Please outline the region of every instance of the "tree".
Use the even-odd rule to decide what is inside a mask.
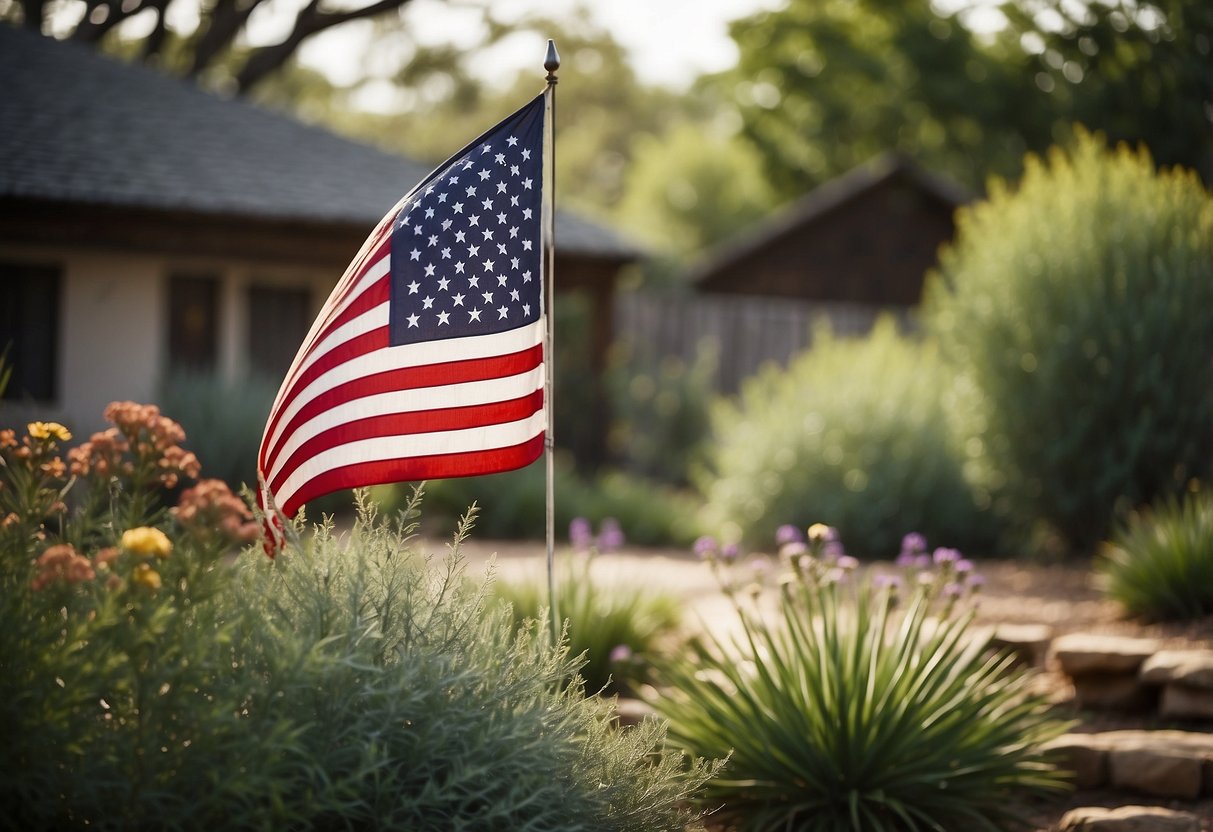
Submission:
[[[67,25],[66,37],[99,46],[125,22],[150,18],[148,33],[135,44],[116,45],[118,49],[142,61],[160,63],[194,80],[218,68],[222,84],[244,94],[287,63],[303,42],[321,32],[352,21],[377,17],[406,6],[411,0],[376,0],[349,8],[334,8],[322,0],[308,0],[295,16],[290,32],[279,42],[252,48],[238,45],[253,13],[269,0],[207,0],[201,5],[198,24],[192,31],[176,32],[169,25],[169,5],[175,2],[186,6],[192,0],[83,0],[83,14],[74,25]],[[42,0],[0,0],[0,16],[47,34],[63,28],[67,14],[61,5]]]
[[[1170,0],[1064,3],[1053,0],[1021,0],[1002,8],[1009,22],[1001,37],[1034,57],[1035,81],[1049,100],[1057,120],[1081,123],[1106,134],[1110,142],[1144,143],[1160,166],[1180,165],[1198,171],[1206,183],[1213,183],[1213,7],[1207,0]]]
[[[1051,140],[1052,118],[1037,116],[1030,103],[1040,98],[1023,53],[985,42],[965,25],[959,13],[941,13],[927,0],[791,0],[785,7],[736,22],[731,30],[740,52],[739,66],[719,79],[738,103],[747,135],[766,160],[769,178],[790,198],[883,152],[897,149],[972,186],[979,186],[988,174],[1015,172],[1025,151],[1046,146]]]

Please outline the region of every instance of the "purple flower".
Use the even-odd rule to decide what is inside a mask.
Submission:
[[[932,564],[931,556],[924,553],[914,556],[913,561],[914,561],[913,565],[918,568],[923,568],[921,569],[929,568]]]
[[[982,575],[977,573],[973,573],[966,576],[965,581],[965,585],[971,589],[976,590],[985,585],[986,581],[985,577]]]
[[[963,592],[963,588],[959,583],[951,582],[944,586],[943,591],[944,596],[948,598],[957,598],[961,596]]]
[[[844,554],[837,559],[837,566],[846,571],[854,570],[859,566],[859,562],[856,558]]]
[[[614,664],[623,663],[628,661],[633,657],[633,652],[627,644],[619,644],[612,649],[609,655],[609,663]]]
[[[613,518],[607,518],[602,521],[597,542],[601,552],[608,552],[621,549],[625,542],[625,536],[617,520]]]
[[[693,545],[693,551],[700,559],[707,559],[713,557],[718,552],[719,548],[717,541],[713,536],[705,535],[698,538]]]
[[[939,547],[935,549],[933,556],[933,560],[936,565],[954,564],[961,559],[961,554],[957,549]]]
[[[799,542],[803,541],[803,536],[798,526],[790,524],[783,524],[776,530],[775,537],[776,543],[782,546],[786,544]]]
[[[873,586],[877,588],[891,587],[892,588],[899,588],[903,585],[903,581],[901,577],[897,575],[877,574],[872,579]]]
[[[962,559],[955,561],[954,568],[959,574],[966,574],[972,572],[974,568],[974,564],[969,559]]]
[[[569,539],[572,546],[578,550],[586,550],[590,548],[593,543],[593,536],[591,524],[585,517],[576,517],[570,522],[569,531]]]
[[[926,552],[927,548],[927,542],[924,536],[917,532],[909,532],[903,538],[901,548],[902,554],[917,554]]]
[[[839,560],[847,556],[842,544],[836,540],[830,540],[824,546],[822,552],[823,558],[833,560]]]
[[[723,561],[727,562],[731,562],[737,559],[740,554],[740,549],[738,545],[734,543],[724,544],[720,551],[720,556]]]
[[[915,554],[909,551],[903,550],[898,556],[895,562],[898,567],[910,567],[915,565],[917,557]]]

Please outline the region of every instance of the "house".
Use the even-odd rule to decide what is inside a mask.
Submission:
[[[121,63],[74,43],[56,41],[0,24],[0,282],[0,350],[7,344],[14,375],[0,403],[0,422],[11,424],[33,416],[58,419],[81,433],[98,427],[103,406],[114,398],[153,401],[160,380],[180,369],[209,370],[235,381],[255,372],[281,378],[329,292],[374,225],[429,168],[237,100],[224,99],[144,67]],[[561,210],[556,217],[557,291],[586,293],[591,309],[589,364],[601,371],[611,336],[610,300],[618,270],[639,255],[636,249],[607,230]],[[466,137],[452,137],[452,153]]]
[[[935,263],[939,247],[954,236],[954,211],[973,197],[966,190],[895,155],[883,156],[823,185],[755,227],[727,241],[687,274],[685,282],[694,295],[651,300],[642,307],[634,298],[619,299],[620,336],[646,344],[659,355],[680,354],[690,360],[704,338],[715,341],[719,357],[718,388],[729,393],[765,362],[783,363],[810,344],[812,324],[825,318],[837,334],[864,334],[883,311],[904,318],[920,301],[926,271]]]

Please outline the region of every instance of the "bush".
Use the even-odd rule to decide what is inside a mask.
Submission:
[[[1183,490],[1190,478],[1209,476],[1213,455],[1213,202],[1193,173],[1156,171],[1145,151],[1106,150],[1101,139],[1080,132],[1071,151],[1053,150],[1045,160],[1030,157],[1017,190],[994,181],[988,200],[959,212],[957,241],[942,254],[940,273],[930,280],[926,297],[928,325],[959,372],[958,396],[950,407],[968,454],[967,467],[973,479],[1022,530],[1041,523],[1071,548],[1086,551],[1105,537],[1119,512]]]
[[[206,459],[209,474],[223,480],[237,492],[244,484],[255,489],[257,485],[257,460],[261,438],[277,388],[277,382],[255,376],[233,385],[213,374],[181,372],[172,375],[161,384],[158,403],[162,411],[181,415],[180,422],[188,437],[185,445],[201,459]]]
[[[717,529],[745,529],[751,542],[768,541],[784,519],[804,525],[816,517],[828,519],[859,555],[878,555],[895,549],[902,529],[917,528],[929,536],[953,540],[971,550],[988,550],[996,533],[978,507],[962,473],[959,453],[954,449],[941,395],[950,378],[932,346],[899,336],[893,320],[886,318],[865,339],[840,339],[819,331],[811,348],[793,361],[786,371],[771,367],[745,384],[737,402],[720,404],[713,416],[718,443],[712,450],[711,465],[696,478],[708,502],[703,525]]]
[[[585,663],[579,670],[589,692],[631,693],[644,681],[647,660],[675,640],[682,618],[682,604],[679,598],[633,582],[606,579],[594,567],[598,557],[623,541],[602,539],[612,536],[613,523],[604,521],[604,530],[597,540],[588,540],[589,522],[577,517],[572,524],[575,551],[557,561],[554,578],[558,615],[565,624],[570,655],[582,657]],[[532,620],[546,627],[550,596],[546,576],[534,576],[531,580],[501,581],[493,587],[496,595],[511,605],[514,621],[519,627]]]
[[[617,518],[633,543],[641,545],[688,545],[699,533],[695,517],[695,498],[679,490],[618,471],[607,471],[589,480],[575,473],[565,458],[557,457],[555,468],[555,507],[557,528],[567,528],[576,517]],[[478,533],[493,539],[544,539],[546,530],[546,468],[541,460],[520,470],[486,476],[433,481],[426,484],[428,516],[437,524],[447,524],[464,513],[471,504],[479,505]],[[412,486],[405,484],[374,488],[372,494],[386,509],[403,504]]]
[[[710,431],[709,404],[713,394],[713,377],[716,367],[715,352],[704,349],[690,366],[680,358],[671,355],[659,360],[651,356],[635,354],[622,345],[616,345],[613,366],[609,374],[614,419],[608,440],[613,457],[626,471],[661,482],[681,486],[689,483],[691,470],[701,457]]]
[[[1048,718],[1046,701],[1028,690],[1028,671],[1012,669],[1012,657],[987,651],[988,638],[968,627],[972,614],[965,601],[972,567],[952,550],[937,550],[931,567],[914,567],[923,554],[903,553],[905,590],[898,574],[859,579],[849,558],[830,551],[838,542],[829,528],[813,526],[809,548],[798,542],[786,543],[780,561],[788,570],[773,606],[756,602],[763,590],[736,579],[735,569],[704,543],[740,616],[742,632],[730,641],[714,637],[696,645],[692,656],[657,663],[658,681],[664,692],[652,702],[669,721],[670,741],[696,754],[731,754],[726,768],[709,782],[701,799],[742,832],[785,830],[993,830],[1013,821],[1017,796],[1062,788],[1063,782],[1041,749],[1067,726]]]
[[[15,829],[166,828],[665,830],[681,832],[690,818],[683,801],[708,768],[660,752],[663,731],[653,721],[634,731],[614,730],[604,704],[584,699],[579,686],[565,684],[573,668],[567,654],[532,629],[517,633],[504,612],[485,614],[486,588],[464,580],[457,554],[466,526],[455,536],[455,557],[436,568],[411,547],[412,519],[386,524],[366,502],[351,532],[338,538],[327,525],[308,535],[300,522],[288,530],[294,542],[273,562],[253,551],[228,558],[234,540],[257,528],[218,480],[186,490],[172,512],[158,505],[164,478],[196,474],[195,463],[179,449],[180,428],[146,407],[111,407],[116,433],[99,433],[69,456],[76,483],[63,504],[67,466],[58,451],[70,435],[59,425],[34,423],[24,438],[1,432],[0,613],[0,817]]]
[[[1097,572],[1105,592],[1133,615],[1153,620],[1190,620],[1213,613],[1213,498],[1207,493],[1189,494],[1182,501],[1170,498],[1152,510],[1134,513],[1116,532],[1097,562]]]

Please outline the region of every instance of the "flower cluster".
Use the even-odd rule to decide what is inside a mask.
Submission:
[[[571,521],[569,529],[569,537],[570,543],[574,550],[581,552],[592,552],[607,553],[621,549],[626,541],[625,536],[617,520],[610,517],[604,519],[601,524],[598,535],[594,535],[592,526],[589,520],[583,517],[576,517]]]
[[[157,406],[124,401],[111,403],[104,411],[104,416],[114,427],[93,434],[90,439],[69,453],[72,474],[79,477],[94,475],[102,479],[117,475],[136,476],[172,489],[182,477],[197,478],[201,465],[194,454],[180,447],[185,438],[185,432],[178,423],[162,415]]]
[[[25,435],[19,439],[13,429],[0,430],[0,469],[6,474],[0,482],[0,532],[21,527],[27,522],[34,527],[33,535],[38,539],[45,538],[38,526],[48,517],[61,514],[67,509],[61,498],[61,481],[67,472],[67,466],[59,455],[59,443],[69,441],[73,434],[60,423],[35,421],[28,424]]]
[[[59,544],[50,547],[43,552],[36,562],[38,573],[34,578],[31,585],[33,590],[39,591],[54,583],[62,582],[68,584],[75,584],[91,580],[95,577],[94,565],[89,559],[77,553],[73,546],[66,544]]]
[[[245,503],[233,494],[225,482],[218,479],[202,479],[181,494],[178,505],[170,511],[182,526],[200,534],[216,534],[227,542],[244,544],[256,539],[259,533],[259,528]]]

